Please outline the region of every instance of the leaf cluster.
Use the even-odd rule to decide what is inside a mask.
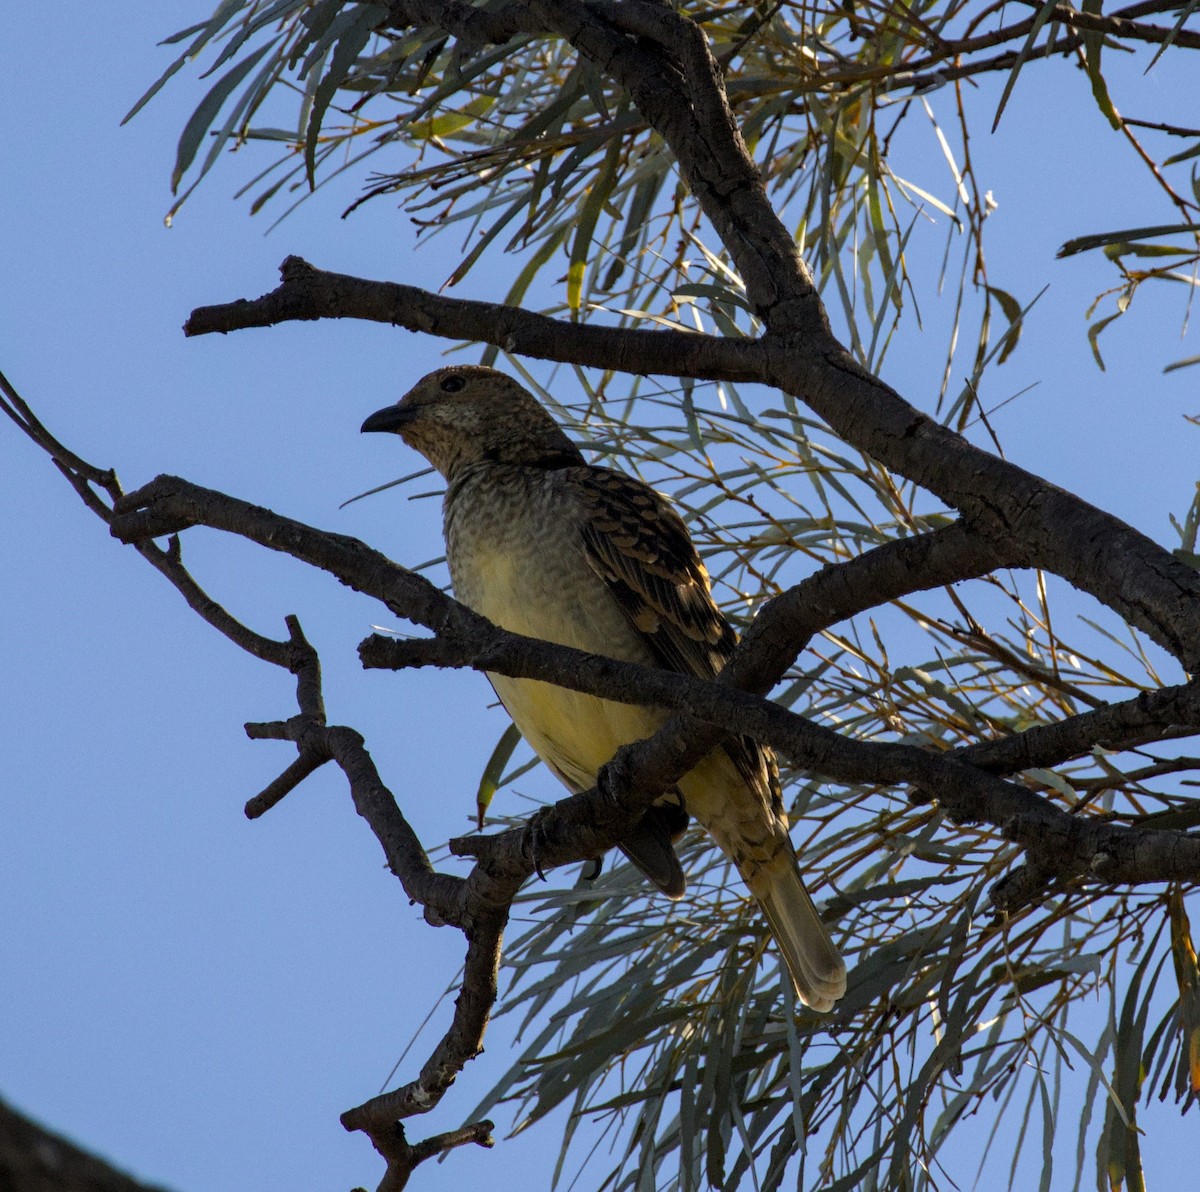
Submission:
[[[682,184],[674,158],[617,86],[542,27],[526,5],[355,4],[340,0],[222,0],[212,17],[169,38],[184,48],[131,114],[185,64],[209,55],[214,83],[182,131],[172,178],[175,190],[191,179],[171,210],[170,219],[225,150],[263,141],[278,148],[273,160],[241,188],[255,213],[279,198],[291,198],[285,211],[343,173],[373,172],[355,203],[394,195],[421,230],[459,232],[465,248],[448,284],[457,283],[493,249],[519,253],[523,260],[504,298],[517,305],[552,262],[559,268],[557,305],[577,315],[605,313],[619,323],[681,318],[726,334],[754,334],[758,327],[724,255]],[[1197,4],[1154,0],[1094,21],[1053,1],[1023,9],[959,0],[907,4],[735,2],[680,6],[705,30],[743,134],[780,214],[796,234],[842,319],[849,345],[866,367],[877,371],[906,306],[917,298],[908,248],[942,220],[947,231],[940,279],[957,286],[955,342],[975,288],[972,378],[1015,348],[1027,303],[987,278],[983,228],[994,203],[970,152],[980,121],[998,122],[1023,72],[1062,58],[1078,63],[1103,118],[1116,129],[1177,218],[1156,226],[1080,235],[1062,246],[1063,255],[1101,247],[1121,272],[1121,284],[1096,299],[1114,299],[1117,310],[1092,324],[1092,341],[1128,307],[1142,282],[1165,280],[1193,289],[1200,252],[1196,221],[1200,206],[1200,129],[1119,115],[1107,73],[1116,51],[1150,45],[1180,53],[1198,48],[1200,37],[1185,27]],[[971,385],[947,406],[960,427],[973,417]],[[1168,181],[1168,167],[1191,170],[1184,189]],[[1166,30],[1144,22],[1161,11],[1174,19]]]

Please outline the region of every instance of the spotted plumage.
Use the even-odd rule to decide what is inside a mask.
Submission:
[[[431,372],[396,404],[369,417],[364,431],[394,431],[424,455],[448,481],[443,517],[449,567],[456,597],[500,626],[524,635],[703,678],[717,675],[736,643],[733,631],[713,601],[707,575],[683,523],[665,499],[637,479],[589,463],[532,395],[506,375],[483,367],[459,366]],[[654,806],[621,847],[668,896],[681,897],[686,884],[671,843],[693,815],[735,864],[766,915],[802,1001],[818,1010],[828,1010],[845,990],[845,969],[803,885],[789,838],[773,755],[748,738],[731,738],[707,756]],[[545,683],[488,675],[522,734],[560,780],[575,792],[593,786],[598,770],[621,745],[650,736],[666,719],[663,710],[605,700]]]

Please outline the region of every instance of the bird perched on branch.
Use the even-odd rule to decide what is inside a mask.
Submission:
[[[419,381],[399,402],[368,417],[362,431],[394,432],[418,451],[447,479],[443,528],[455,597],[499,626],[530,637],[707,679],[717,675],[734,647],[735,634],[712,600],[707,575],[682,521],[662,496],[637,479],[589,463],[532,394],[508,376],[486,367],[458,366],[437,370]],[[748,738],[729,738],[691,770],[621,843],[622,850],[671,898],[683,896],[685,880],[672,844],[694,815],[738,869],[766,916],[801,1000],[815,1010],[828,1011],[846,989],[845,968],[802,882],[787,828],[773,754]],[[652,735],[667,718],[661,709],[606,700],[542,682],[490,673],[489,678],[520,732],[557,777],[573,792],[587,790],[620,746]]]

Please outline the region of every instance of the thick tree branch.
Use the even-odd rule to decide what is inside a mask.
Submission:
[[[381,779],[361,735],[349,728],[325,725],[318,658],[304,638],[294,617],[288,619],[293,643],[302,660],[296,667],[300,715],[284,723],[246,726],[250,735],[294,740],[301,756],[277,781],[247,806],[247,814],[261,813],[324,759],[334,760],[346,776],[356,810],[364,818],[382,847],[389,867],[432,926],[451,924],[463,930],[467,942],[463,979],[451,1024],[415,1079],[396,1092],[345,1113],[342,1120],[347,1129],[364,1131],[389,1164],[385,1186],[402,1189],[415,1167],[428,1158],[469,1141],[490,1145],[490,1122],[411,1145],[397,1119],[427,1112],[437,1105],[464,1066],[482,1050],[482,1040],[497,991],[497,976],[508,903],[481,912],[464,879],[435,871],[421,843]]]
[[[833,337],[812,280],[793,239],[774,212],[759,173],[748,152],[725,95],[722,77],[700,29],[691,21],[665,8],[635,0],[620,4],[593,4],[578,0],[531,0],[530,9],[571,43],[588,62],[623,88],[649,123],[668,142],[683,177],[731,255],[753,308],[767,325],[822,340]],[[627,30],[644,35],[635,39]]]
[[[737,128],[715,66],[699,69],[701,31],[683,15],[671,13],[641,22],[639,32],[661,27],[656,45],[625,35],[634,14],[653,7],[636,0],[617,6],[562,0],[530,6],[572,42],[580,54],[626,89],[650,124],[669,143],[685,180],[727,247],[745,284],[749,300],[766,325],[770,364],[762,379],[804,400],[839,436],[964,513],[986,537],[1022,542],[1030,560],[1102,600],[1176,656],[1188,670],[1200,669],[1200,575],[1118,519],[978,448],[917,410],[883,382],[866,372],[835,338],[809,272],[772,204]]]
[[[160,1186],[143,1183],[116,1169],[103,1159],[82,1149],[60,1134],[51,1131],[0,1101],[0,1187],[7,1192],[165,1192]]]
[[[0,373],[0,409],[36,444],[44,450],[87,507],[107,524],[111,523],[113,504],[123,496],[123,490],[114,470],[97,468],[73,453],[48,431],[4,375]],[[137,551],[176,588],[195,612],[235,644],[262,660],[290,669],[294,659],[289,643],[267,638],[239,622],[199,586],[183,564],[178,541],[172,538],[165,550],[149,540],[136,544]]]
[[[1200,685],[1195,680],[1185,684],[1142,693],[1129,700],[1103,706],[1053,724],[1037,726],[1009,736],[961,747],[955,754],[973,765],[996,773],[1012,773],[1035,767],[1048,768],[1086,755],[1097,747],[1112,752],[1132,748],[1150,741],[1192,734],[1200,724]]]
[[[526,5],[518,2],[492,3],[487,8],[456,0],[390,0],[387,6],[389,13],[384,25],[402,29],[422,26],[442,29],[456,38],[466,55],[488,44],[504,44],[517,35],[537,33],[545,31],[532,18]]]
[[[505,912],[481,921],[468,931],[469,944],[461,989],[455,1003],[454,1023],[424,1065],[418,1078],[394,1091],[382,1094],[344,1113],[340,1120],[347,1130],[362,1130],[372,1134],[386,1130],[396,1120],[427,1112],[434,1107],[468,1061],[481,1053],[484,1034],[496,998],[502,934],[507,917]]]
[[[976,578],[1003,567],[1021,567],[1023,562],[1019,548],[1014,543],[994,544],[982,538],[961,520],[936,531],[894,540],[851,559],[826,566],[766,603],[744,634],[736,652],[722,674],[722,682],[764,695],[783,679],[786,672],[813,636],[843,620],[906,595]]]

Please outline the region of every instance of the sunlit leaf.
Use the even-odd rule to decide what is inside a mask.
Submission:
[[[1101,56],[1104,43],[1104,34],[1096,30],[1085,29],[1082,33],[1085,53],[1085,63],[1092,89],[1093,96],[1100,110],[1114,130],[1120,130],[1122,126],[1120,119],[1112,103],[1101,67]],[[1104,0],[1083,0],[1082,9],[1086,14],[1101,15]]]
[[[1168,898],[1171,951],[1179,994],[1179,1032],[1181,1040],[1180,1070],[1186,1077],[1185,1086],[1194,1094],[1200,1094],[1200,968],[1182,891],[1178,885],[1172,885]]]
[[[1092,350],[1094,359],[1101,370],[1106,370],[1099,346],[1098,339],[1103,330],[1118,318],[1122,312],[1118,313],[1105,317],[1090,325],[1087,330],[1088,340]]]
[[[410,135],[416,140],[448,138],[465,128],[470,127],[494,105],[494,99],[489,96],[481,96],[467,102],[460,110],[445,112],[433,118],[415,121],[410,124]]]
[[[1003,338],[1003,345],[997,358],[997,364],[1003,364],[1015,349],[1019,341],[1024,313],[1019,302],[1009,293],[996,287],[986,286],[987,292],[996,299],[1009,323],[1009,330]]]
[[[603,162],[579,211],[576,230],[572,240],[568,270],[567,301],[569,309],[577,312],[581,306],[584,271],[588,263],[593,236],[603,208],[614,186],[622,147],[619,139],[614,137],[609,146]]]
[[[481,775],[476,797],[476,811],[477,829],[482,830],[488,808],[499,785],[512,754],[521,739],[521,733],[515,724],[510,724],[498,741]]]

